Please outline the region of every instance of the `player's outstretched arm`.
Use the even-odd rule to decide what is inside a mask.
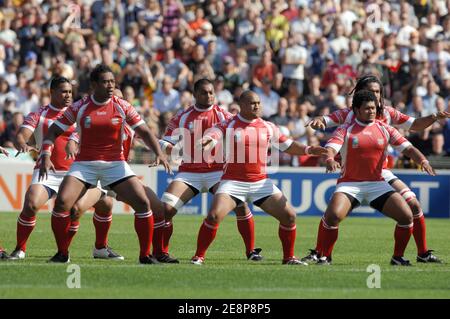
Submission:
[[[419,165],[422,171],[426,171],[429,175],[433,176],[437,175],[427,159],[426,158],[418,149],[411,145],[411,146],[407,147],[402,153],[410,158],[416,163]]]
[[[57,125],[51,125],[48,131],[43,140],[42,147],[40,154],[39,174],[38,181],[42,180],[47,179],[49,170],[55,172],[55,169],[50,159],[53,146],[56,139],[66,131]]]
[[[14,146],[17,150],[16,157],[21,153],[25,153],[31,151],[37,151],[35,148],[27,144],[29,141],[33,133],[30,129],[23,127],[21,127],[16,135],[16,137],[14,141]]]
[[[327,149],[323,147],[319,146],[308,146],[295,141],[284,151],[285,153],[292,155],[301,155],[322,156],[326,156],[328,153]]]
[[[438,120],[449,118],[450,118],[450,113],[445,111],[439,111],[441,112],[434,113],[428,116],[423,117],[415,119],[413,123],[410,128],[410,130],[415,131],[421,131],[425,129],[434,123]]]
[[[154,151],[156,155],[156,159],[154,163],[154,166],[161,164],[163,165],[167,173],[173,174],[169,163],[166,154],[162,152],[161,148],[159,144],[158,140],[150,130],[149,126],[143,124],[136,127],[135,128],[136,133],[141,137],[147,147],[148,147]]]

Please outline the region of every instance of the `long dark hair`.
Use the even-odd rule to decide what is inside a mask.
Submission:
[[[350,91],[349,95],[351,95],[358,92],[362,90],[367,90],[368,84],[372,83],[376,83],[379,84],[380,88],[380,101],[377,101],[377,117],[381,117],[383,115],[384,105],[384,97],[385,97],[383,84],[382,83],[378,77],[372,74],[367,74],[369,75],[365,75],[358,79],[356,84],[354,88]]]

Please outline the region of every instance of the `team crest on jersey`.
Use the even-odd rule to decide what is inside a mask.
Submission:
[[[377,139],[378,145],[383,145],[384,144],[384,140],[382,138],[378,138],[380,139]]]
[[[91,118],[90,116],[86,116],[86,118],[84,120],[84,127],[86,128],[90,128],[91,126]]]
[[[358,148],[359,146],[359,141],[357,137],[353,137],[352,140],[352,148]]]

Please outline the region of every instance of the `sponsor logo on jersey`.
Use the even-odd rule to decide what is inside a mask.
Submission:
[[[112,118],[111,121],[112,124],[115,125],[116,125],[120,123],[120,119],[118,118]]]
[[[105,115],[108,113],[105,111],[99,111],[95,114],[100,115]]]

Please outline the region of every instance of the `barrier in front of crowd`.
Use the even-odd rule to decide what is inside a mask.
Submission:
[[[284,193],[299,215],[318,216],[322,215],[333,192],[338,174],[325,174],[325,168],[299,168],[283,167],[275,170],[270,176],[274,182]],[[427,217],[450,218],[450,170],[437,170],[437,176],[429,176],[417,170],[394,170],[395,174],[405,182],[416,194]],[[31,181],[33,163],[6,161],[0,161],[0,212],[21,211],[26,190]],[[150,186],[160,198],[169,183],[175,175],[169,175],[161,168],[150,168],[145,165],[131,165],[133,170],[145,184]],[[179,211],[183,214],[206,214],[212,200],[212,196],[207,194],[195,197]],[[383,215],[367,206],[360,206],[352,212],[352,216],[369,216],[378,217]],[[113,213],[133,213],[132,209],[124,203],[115,202]],[[251,210],[256,214],[263,214],[258,207],[250,205]],[[49,211],[52,207],[51,201],[48,206],[44,207],[42,211]]]

